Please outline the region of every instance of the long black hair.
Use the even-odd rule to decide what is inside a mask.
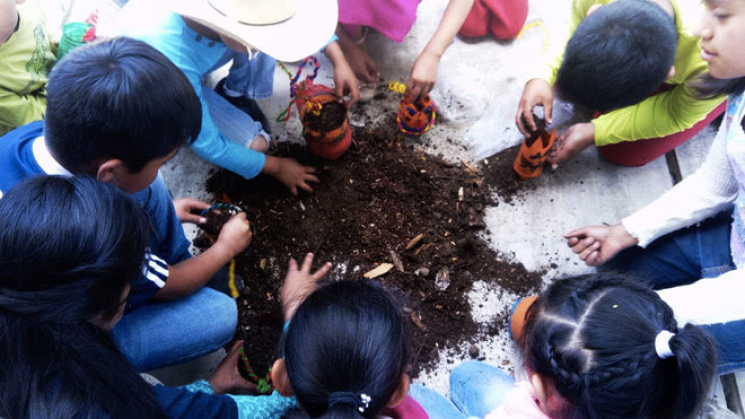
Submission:
[[[118,312],[128,283],[142,272],[148,236],[146,220],[140,208],[127,195],[111,186],[86,177],[43,176],[28,180],[8,191],[0,200],[0,372],[0,417],[17,418],[77,418],[86,417],[137,418],[163,417],[150,388],[116,348],[105,332],[91,322],[95,317],[111,318]]]
[[[588,276],[557,281],[541,294],[529,310],[521,347],[526,348],[525,361],[529,369],[552,381],[556,389],[566,401],[563,412],[553,412],[556,417],[578,419],[619,418],[689,418],[697,413],[716,374],[716,350],[712,340],[702,329],[688,324],[679,331],[671,308],[649,287],[628,279],[610,276]],[[668,344],[674,356],[664,359],[658,356],[655,345],[656,337],[662,330],[674,333]]]
[[[370,281],[350,281],[346,280],[333,283],[317,290],[301,304],[289,325],[283,347],[288,377],[299,404],[310,418],[375,418],[392,398],[410,364],[411,351],[407,333],[401,315],[389,296],[377,283]]]

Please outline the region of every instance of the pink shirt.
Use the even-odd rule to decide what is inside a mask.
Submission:
[[[486,415],[485,419],[551,419],[542,412],[538,405],[534,390],[528,382],[517,382],[513,387],[506,395],[504,401],[497,409]]]
[[[339,0],[339,22],[346,26],[365,26],[370,27],[385,35],[394,41],[402,42],[405,36],[410,30],[416,18],[416,13],[420,0],[375,0],[371,1],[349,0]]]

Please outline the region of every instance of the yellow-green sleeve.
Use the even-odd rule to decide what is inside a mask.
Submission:
[[[31,95],[20,96],[15,93],[6,90],[0,89],[0,135],[1,135],[15,128],[31,122],[43,119],[44,113],[46,109],[46,95],[41,92]]]
[[[648,98],[636,105],[620,109],[601,116],[593,120],[595,127],[595,146],[602,146],[627,141],[664,137],[690,128],[698,122],[702,120],[715,108],[727,98],[723,96],[707,100],[700,100],[695,98],[695,91],[687,85],[677,85],[671,90]]]

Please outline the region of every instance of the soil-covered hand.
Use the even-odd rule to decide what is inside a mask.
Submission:
[[[622,250],[637,244],[638,240],[629,234],[621,223],[611,226],[590,226],[577,229],[570,232],[564,236],[567,240],[568,246],[589,266],[596,266],[604,263],[611,259]]]
[[[408,82],[406,91],[413,102],[417,101],[420,97],[428,94],[434,86],[437,75],[438,67],[440,60],[438,56],[426,50],[425,49],[416,60],[412,68],[410,78]]]
[[[231,258],[246,249],[251,242],[252,234],[248,220],[245,213],[241,212],[234,215],[224,224],[216,241],[215,246],[222,246],[231,254]]]
[[[526,136],[528,136],[537,129],[534,114],[534,108],[537,106],[543,106],[544,112],[544,119],[547,125],[552,123],[553,92],[550,85],[546,80],[540,79],[531,79],[525,86],[522,96],[518,105],[518,109],[516,117],[516,123],[519,130]]]
[[[205,217],[191,213],[193,211],[201,211],[210,207],[210,204],[202,201],[190,198],[182,198],[173,201],[173,203],[177,216],[182,223],[204,224],[207,220]]]
[[[294,158],[277,158],[277,172],[273,175],[284,184],[294,196],[298,194],[298,187],[312,194],[313,190],[308,182],[318,183],[319,179],[313,174],[317,171],[314,167],[300,165]]]
[[[570,127],[558,136],[550,152],[548,160],[554,170],[558,168],[559,164],[563,164],[575,157],[585,149],[594,144],[595,138],[595,127],[593,123],[578,123]]]
[[[311,269],[314,257],[313,253],[307,253],[300,269],[298,271],[298,265],[294,258],[290,259],[288,270],[287,274],[279,292],[284,314],[285,321],[290,320],[299,306],[311,293],[317,289],[317,282],[327,274],[332,269],[332,264],[327,262],[312,274]]]
[[[208,379],[208,381],[216,394],[223,394],[230,393],[237,394],[254,393],[256,389],[256,384],[250,382],[242,377],[238,369],[239,351],[243,344],[243,339],[235,342],[226,356],[220,363]]]

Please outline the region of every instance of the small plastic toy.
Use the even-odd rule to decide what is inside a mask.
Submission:
[[[521,179],[525,179],[536,178],[542,173],[543,167],[556,137],[556,130],[554,129],[550,132],[547,131],[543,122],[539,120],[537,123],[537,129],[528,137],[523,142],[516,158],[513,164],[513,169]]]
[[[400,102],[397,114],[396,121],[399,129],[407,135],[418,136],[428,131],[434,124],[436,117],[436,107],[429,95],[422,96],[416,101],[412,103],[410,95],[406,95]],[[406,86],[398,82],[390,82],[388,86],[390,90],[403,94],[406,92]]]

